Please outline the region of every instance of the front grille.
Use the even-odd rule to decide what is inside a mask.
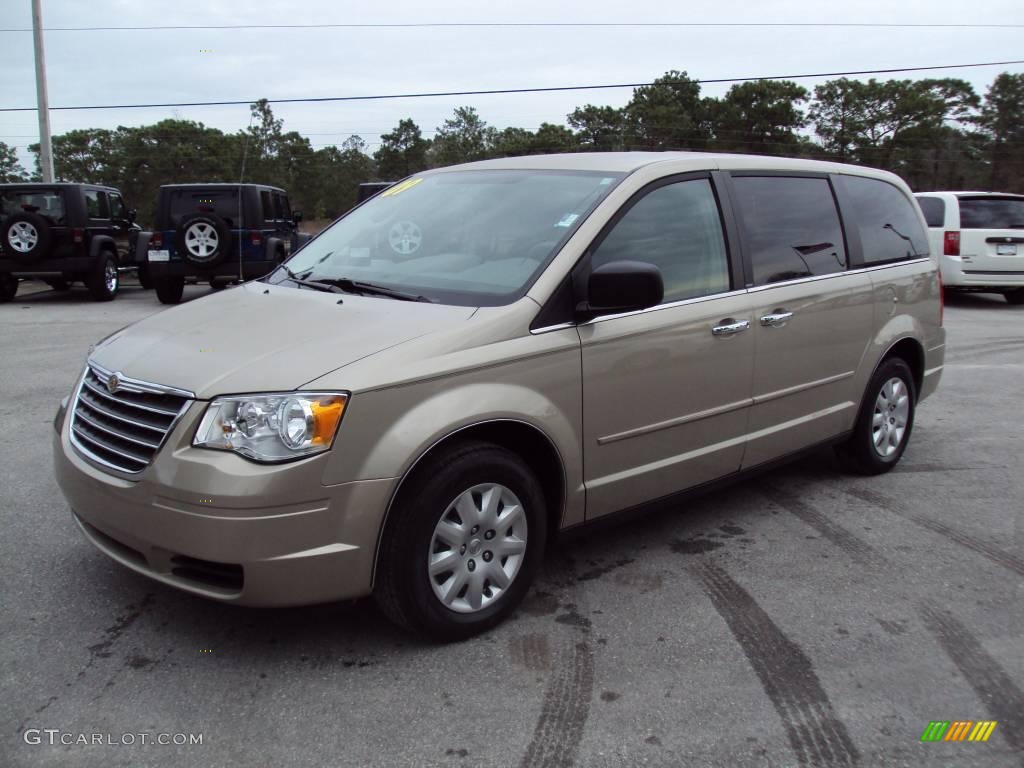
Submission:
[[[76,395],[71,426],[72,440],[78,449],[100,463],[124,472],[138,473],[148,466],[173,426],[192,400],[192,394],[182,390],[127,378],[90,363]],[[113,375],[118,379],[118,386],[111,393],[108,383]]]
[[[171,557],[172,568],[171,573],[179,578],[195,582],[203,586],[238,593],[242,591],[244,582],[243,567],[238,564],[223,563],[204,560],[181,555],[175,555]]]

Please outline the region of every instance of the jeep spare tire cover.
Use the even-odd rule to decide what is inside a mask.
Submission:
[[[187,261],[198,266],[206,267],[218,265],[227,254],[230,246],[230,231],[225,221],[216,215],[208,214],[195,214],[182,217],[176,231],[176,244],[178,253]]]
[[[39,214],[28,212],[19,212],[11,215],[3,224],[0,234],[0,248],[6,256],[27,262],[39,259],[49,252],[52,239],[52,232],[49,223]]]

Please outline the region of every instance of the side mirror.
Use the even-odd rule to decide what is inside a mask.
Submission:
[[[303,213],[300,211],[293,211],[292,216],[292,222],[297,225],[303,220]]]
[[[640,310],[659,304],[664,296],[663,280],[659,268],[647,262],[625,261],[617,261],[605,264],[594,269],[589,278],[586,301],[577,304],[577,312],[592,314],[607,314]]]

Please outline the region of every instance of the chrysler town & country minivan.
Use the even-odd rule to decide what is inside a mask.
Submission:
[[[522,600],[553,533],[738,476],[818,446],[835,445],[850,468],[865,474],[882,474],[898,462],[910,439],[916,405],[937,388],[944,358],[941,291],[922,216],[904,182],[889,173],[838,164],[764,157],[681,153],[596,153],[508,158],[433,170],[405,179],[352,210],[265,277],[141,320],[97,344],[55,421],[55,466],[59,483],[86,538],[117,562],[161,582],[222,602],[274,607],[375,595],[386,615],[416,632],[442,638],[465,637],[499,622]]]

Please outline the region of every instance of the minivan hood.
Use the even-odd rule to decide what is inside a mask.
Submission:
[[[153,315],[116,333],[96,347],[90,359],[105,368],[131,378],[191,390],[200,400],[222,394],[293,390],[336,369],[388,348],[462,322],[471,317],[476,308],[413,302],[268,285],[257,282],[226,290]]]

